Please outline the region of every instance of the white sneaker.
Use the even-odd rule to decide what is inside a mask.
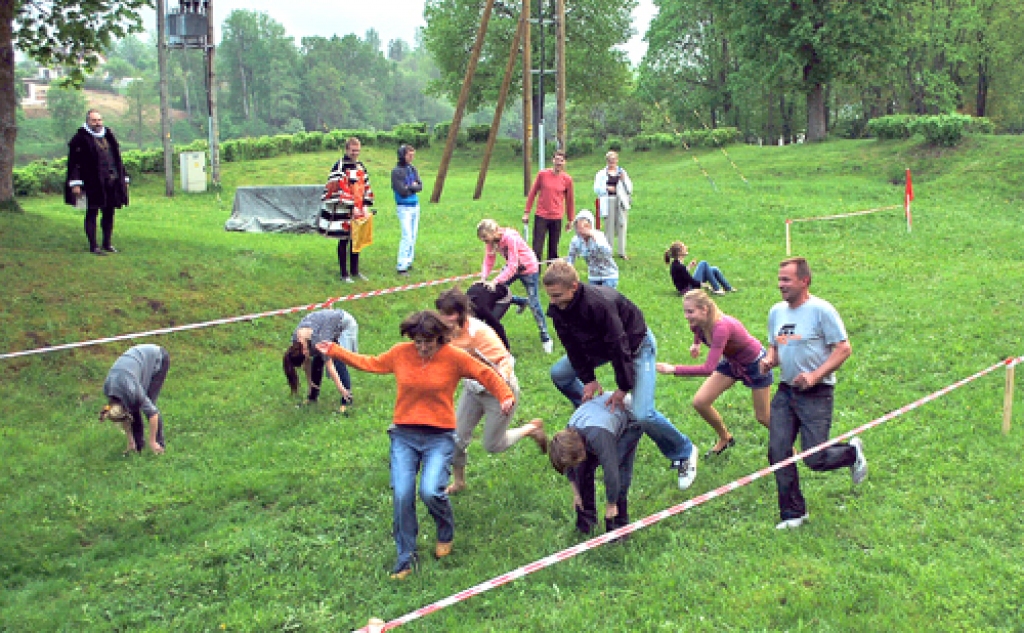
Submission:
[[[699,455],[699,451],[695,445],[692,445],[691,455],[688,459],[675,462],[672,464],[678,471],[678,486],[680,490],[686,490],[692,485],[696,477],[697,471],[697,464]]]
[[[547,354],[553,354],[553,340],[549,340],[542,342],[543,351]]]
[[[806,513],[800,517],[784,520],[778,523],[775,527],[777,530],[792,529],[798,528],[809,518],[809,514]]]
[[[866,478],[868,471],[868,464],[864,452],[862,439],[859,437],[855,437],[848,443],[856,449],[857,456],[854,464],[850,466],[851,475],[853,484],[860,484]]]

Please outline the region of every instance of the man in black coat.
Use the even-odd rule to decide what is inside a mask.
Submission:
[[[118,252],[111,243],[115,210],[129,204],[128,178],[123,165],[119,145],[112,131],[104,126],[102,116],[97,110],[89,110],[86,116],[86,122],[70,141],[65,192],[65,203],[76,207],[84,194],[86,211],[84,226],[90,250],[95,256]],[[101,246],[96,243],[96,221],[102,212],[101,226],[103,235]]]

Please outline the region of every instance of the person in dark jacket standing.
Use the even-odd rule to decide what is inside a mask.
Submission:
[[[613,288],[579,283],[578,273],[573,266],[564,261],[552,262],[542,280],[551,303],[547,312],[567,353],[552,366],[550,374],[555,386],[577,407],[600,394],[603,390],[595,375],[596,368],[610,362],[614,369],[617,388],[605,403],[609,410],[615,411],[622,407],[627,394],[632,393],[633,415],[642,430],[652,439],[678,472],[678,486],[684,490],[693,484],[696,474],[698,451],[687,436],[683,434],[662,414],[656,410],[654,402],[656,375],[656,341],[639,308]]]
[[[397,258],[397,271],[399,275],[407,275],[413,263],[418,232],[418,226],[420,210],[418,196],[423,186],[416,168],[412,165],[416,149],[410,145],[402,144],[397,151],[398,163],[391,173],[391,185],[394,193],[397,209],[397,215],[401,229],[401,238]]]
[[[65,201],[68,205],[77,206],[84,195],[86,213],[84,227],[91,252],[96,255],[118,252],[111,242],[114,225],[115,210],[129,204],[128,184],[129,180],[123,165],[119,145],[112,131],[104,126],[102,115],[96,110],[89,110],[86,115],[86,122],[69,141]],[[96,234],[97,217],[101,214],[102,246],[97,243]]]

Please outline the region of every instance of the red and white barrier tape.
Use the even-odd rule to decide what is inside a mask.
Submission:
[[[324,302],[202,322],[84,341],[0,354],[0,360],[78,348],[120,341],[198,329],[239,322],[251,321],[261,318],[326,308],[338,302],[349,301],[401,292],[479,277],[480,273],[455,276],[434,280],[352,294],[328,299]]]
[[[402,616],[386,623],[383,627],[374,626],[374,632],[390,630],[485,592],[603,545],[618,538],[654,524],[747,485],[778,470],[917,408],[1002,367],[1008,367],[1024,362],[1024,356],[1005,360],[872,421],[777,463],[674,506],[607,533],[528,564]],[[357,630],[362,633],[371,631],[368,626]]]
[[[826,216],[788,219],[786,220],[787,224],[798,222],[805,222],[823,220],[830,220],[869,214],[887,210],[902,208],[901,205],[893,205],[889,206],[848,213]]]

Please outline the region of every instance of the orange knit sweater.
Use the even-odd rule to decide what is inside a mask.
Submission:
[[[501,402],[513,399],[514,395],[499,375],[492,369],[463,351],[450,345],[442,345],[428,362],[422,359],[411,342],[398,343],[380,356],[369,356],[351,352],[335,344],[330,345],[328,355],[362,371],[381,374],[394,374],[397,382],[397,392],[393,421],[397,425],[423,425],[455,430],[456,426],[454,403],[454,393],[460,378],[472,378],[479,382]]]

